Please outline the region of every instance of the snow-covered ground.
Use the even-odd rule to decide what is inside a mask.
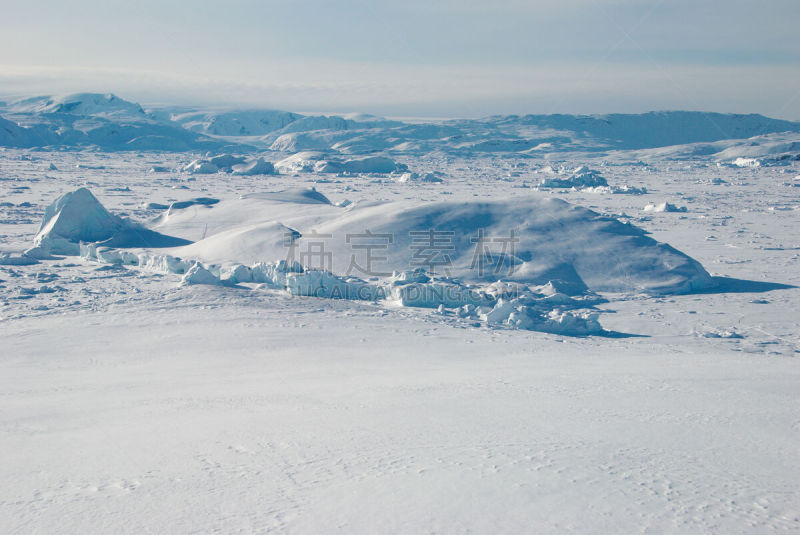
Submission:
[[[325,146],[313,155],[291,145],[233,150],[240,158],[214,158],[218,153],[0,147],[0,525],[8,533],[208,532],[485,533],[752,533],[800,531],[800,366],[800,165],[796,133],[768,133],[750,141],[702,139],[692,145],[643,147],[543,155],[521,151],[438,148],[357,153]],[[327,127],[353,124],[276,112],[244,115],[185,112],[174,127],[211,135],[229,145],[305,121],[318,141]],[[312,252],[314,234],[353,235],[367,231],[394,235],[372,273],[349,273],[353,241],[330,243],[331,271],[276,269],[292,247]],[[430,228],[451,232],[449,274],[413,272],[430,251],[415,250],[409,233]],[[495,264],[510,271],[474,274],[471,238],[483,230],[497,238],[515,230],[515,248]],[[457,288],[471,296],[463,302],[410,299],[404,291],[413,287]],[[318,288],[386,288],[363,299],[332,299]],[[397,122],[361,117],[373,139],[396,134]],[[82,247],[69,239],[95,231],[104,244]],[[73,102],[30,100],[36,110]],[[115,113],[135,114],[142,110],[113,101]],[[46,211],[58,198],[83,187],[93,194],[77,193]],[[236,173],[257,160],[257,174]]]

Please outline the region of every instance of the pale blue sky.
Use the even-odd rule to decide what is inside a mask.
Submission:
[[[636,112],[657,109],[694,109],[759,113],[800,120],[800,1],[618,0],[497,0],[493,2],[443,0],[365,1],[267,1],[245,0],[174,2],[149,0],[17,1],[0,0],[0,95],[82,91],[110,91],[141,102],[188,103],[271,107],[307,111],[363,111],[389,115],[477,116],[498,113],[581,113]]]

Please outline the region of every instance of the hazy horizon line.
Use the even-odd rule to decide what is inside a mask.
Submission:
[[[800,122],[800,118],[778,117],[758,112],[725,111],[705,108],[699,109],[677,108],[652,108],[636,111],[562,112],[527,111],[487,113],[470,115],[396,114],[343,108],[335,109],[321,107],[317,108],[297,109],[253,103],[244,103],[240,104],[199,100],[191,101],[146,100],[127,96],[124,91],[105,91],[83,90],[84,91],[48,92],[36,92],[0,94],[0,103],[11,104],[29,99],[61,97],[84,94],[106,95],[110,94],[125,101],[140,105],[146,111],[156,111],[160,109],[170,109],[179,110],[184,107],[186,112],[205,112],[214,113],[261,111],[281,111],[306,116],[332,116],[369,115],[394,120],[427,122],[457,120],[479,120],[493,117],[526,116],[572,116],[599,117],[613,115],[644,115],[652,113],[703,113],[729,115],[759,115],[770,119],[794,122]]]

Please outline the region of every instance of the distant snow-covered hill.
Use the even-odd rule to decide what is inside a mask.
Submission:
[[[571,136],[574,143],[592,145],[607,148],[633,149],[661,147],[700,142],[710,142],[728,139],[740,139],[777,132],[800,132],[800,123],[770,118],[756,114],[726,114],[706,112],[663,111],[640,114],[615,114],[586,116],[576,115],[535,115],[494,117],[489,120],[502,131],[524,137],[535,137],[543,132],[559,131]]]
[[[243,110],[241,111],[211,112],[195,111],[170,115],[170,119],[191,131],[214,136],[262,136],[282,128],[300,119],[302,115],[290,112],[277,110]]]
[[[568,153],[591,153],[595,155],[620,151],[655,151],[650,154],[707,156],[728,149],[727,141],[782,134],[784,143],[769,148],[773,152],[787,146],[791,152],[794,141],[800,142],[800,123],[770,118],[755,114],[726,114],[705,112],[667,111],[640,114],[495,116],[477,120],[458,119],[423,122],[406,122],[363,114],[337,115],[306,115],[280,110],[211,110],[195,108],[163,107],[145,111],[140,105],[109,94],[81,93],[57,97],[35,97],[0,105],[0,146],[18,147],[57,146],[73,147],[94,146],[107,150],[219,151],[226,147],[246,152],[256,149],[284,152],[315,151],[363,155],[381,152],[414,156],[436,151],[461,156],[499,154],[539,157]],[[670,152],[661,149],[677,146],[684,147]]]
[[[7,147],[30,147],[40,145],[48,145],[53,138],[47,130],[42,128],[34,127],[25,128],[20,126],[15,122],[0,117],[0,146]]]
[[[83,116],[89,116],[124,117],[146,119],[146,113],[139,104],[122,99],[112,94],[78,93],[61,96],[40,96],[17,101],[8,105],[8,111],[16,113],[62,113]]]
[[[228,144],[187,130],[177,123],[159,120],[147,115],[140,105],[109,94],[82,93],[55,97],[35,97],[8,103],[0,111],[0,146],[25,148],[49,146],[72,147],[86,147],[91,146],[110,151],[125,150],[155,150],[170,151],[211,150]]]
[[[696,143],[710,143],[726,140],[737,140],[783,132],[800,133],[800,123],[769,118],[755,114],[745,115],[679,111],[589,116],[565,115],[536,115],[491,117],[481,120],[452,120],[433,123],[405,123],[394,121],[353,122],[339,117],[304,117],[261,138],[267,148],[280,151],[331,150],[349,154],[362,154],[374,152],[390,152],[410,155],[438,151],[465,156],[481,154],[515,154],[533,156],[545,156],[552,153],[577,152],[600,153],[621,150],[638,150]]]

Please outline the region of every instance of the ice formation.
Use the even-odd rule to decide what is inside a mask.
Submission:
[[[459,317],[472,317],[489,324],[552,332],[591,334],[602,330],[587,298],[595,291],[638,292],[661,294],[693,292],[712,286],[712,279],[699,263],[667,245],[657,242],[635,227],[560,200],[526,196],[505,200],[447,201],[420,203],[396,201],[336,205],[313,187],[245,194],[239,199],[196,198],[167,205],[147,204],[147,209],[169,209],[148,228],[113,215],[84,187],[59,198],[49,207],[27,258],[46,259],[52,254],[80,255],[98,262],[136,266],[146,270],[182,274],[182,285],[265,283],[295,295],[375,301],[390,300],[401,305],[457,311]],[[383,263],[368,270],[360,266],[353,253],[358,239],[374,240],[377,236],[386,241],[378,256]],[[329,252],[329,265],[315,267],[310,251],[323,247]],[[445,250],[440,262],[428,262],[435,256],[430,249],[437,236]],[[582,167],[570,176],[594,175]],[[17,262],[6,254],[4,263]],[[234,159],[217,162],[228,166]],[[186,210],[199,205],[209,208]]]
[[[687,207],[679,207],[675,205],[665,201],[658,204],[650,203],[646,205],[642,210],[646,212],[662,213],[667,212],[678,213],[687,211]]]
[[[608,186],[607,181],[602,177],[598,171],[592,170],[585,166],[581,166],[571,171],[564,169],[557,171],[553,171],[549,168],[545,172],[549,172],[554,175],[543,178],[540,182],[538,186],[553,188],[570,188],[599,187]]]
[[[267,175],[275,173],[275,169],[272,163],[266,161],[262,158],[257,159],[247,163],[240,163],[232,166],[232,172],[236,175]]]
[[[173,247],[189,244],[187,240],[164,235],[143,226],[110,213],[105,208],[87,188],[80,188],[61,196],[46,208],[40,228],[34,239],[33,247],[24,252],[26,256],[37,259],[48,259],[53,255],[79,255],[81,243],[101,243],[114,247]]]
[[[633,227],[561,201],[535,198],[492,202],[442,202],[411,206],[403,203],[369,203],[343,210],[313,188],[247,195],[236,201],[205,200],[201,204],[214,204],[215,208],[200,212],[184,210],[198,202],[174,203],[167,218],[160,219],[157,227],[179,237],[185,222],[211,230],[211,235],[195,241],[159,233],[111,215],[85,187],[60,197],[49,207],[29,257],[48,258],[50,254],[71,254],[104,263],[136,266],[149,271],[182,274],[181,285],[265,283],[294,295],[375,301],[389,300],[405,306],[453,310],[461,317],[472,317],[488,324],[551,332],[590,334],[602,332],[592,306],[590,289],[671,293],[698,290],[710,284],[709,276],[696,261],[663,244],[657,243]],[[365,236],[364,229],[369,229],[368,238],[392,236],[382,254],[391,273],[368,279],[351,274],[343,260],[352,264],[355,258],[331,243],[331,266],[324,270],[287,258],[306,246],[316,246],[317,236]],[[448,266],[414,267],[414,238],[428,226],[448,236]],[[508,234],[515,247],[501,251],[478,250],[483,235],[496,237]],[[475,272],[475,261],[489,262],[487,273]],[[150,250],[160,245],[168,248],[162,253]],[[277,219],[258,221],[265,213]]]
[[[314,151],[302,151],[281,160],[275,164],[275,168],[282,173],[314,172],[319,173],[346,173],[387,174],[395,172],[403,172],[407,170],[407,166],[396,162],[391,158],[380,156],[374,156],[351,159],[343,159],[328,155],[322,152]]]
[[[96,242],[109,239],[122,229],[124,223],[120,218],[109,213],[87,188],[81,188],[75,191],[64,194],[46,208],[40,228],[34,240],[34,247],[26,252],[30,256],[47,257],[51,254],[63,254],[72,255],[77,254],[79,241]]]
[[[219,172],[221,170],[218,167],[209,161],[200,159],[198,159],[191,162],[183,167],[183,171],[193,174],[211,174]]]

